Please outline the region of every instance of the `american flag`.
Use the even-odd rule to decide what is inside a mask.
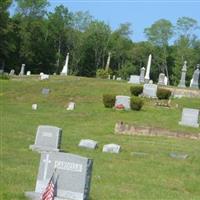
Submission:
[[[54,200],[56,189],[56,182],[54,182],[54,172],[46,188],[42,194],[41,199],[42,200]]]

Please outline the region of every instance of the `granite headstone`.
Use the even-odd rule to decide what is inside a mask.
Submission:
[[[40,198],[48,183],[54,171],[56,171],[57,176],[57,180],[56,195],[55,200],[88,200],[89,196],[90,186],[92,171],[92,167],[93,161],[85,157],[81,157],[81,156],[68,153],[54,152],[42,152],[41,156],[38,174],[36,184],[35,191],[31,192],[26,192],[25,195],[29,198],[33,200]]]
[[[30,145],[30,149],[40,152],[45,151],[59,151],[60,145],[61,143],[62,129],[54,126],[43,125],[39,125],[41,126],[38,126],[36,134],[35,143],[34,145]]]

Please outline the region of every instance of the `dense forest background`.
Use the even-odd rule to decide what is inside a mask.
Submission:
[[[70,12],[67,7],[61,5],[56,7],[53,12],[46,11],[50,3],[46,0],[17,0],[13,2],[12,0],[4,0],[0,2],[0,65],[4,70],[8,72],[12,69],[19,73],[22,63],[26,64],[26,71],[30,70],[32,74],[42,72],[51,74],[55,72],[59,74],[64,64],[67,52],[70,52],[69,67],[70,74],[74,75],[94,77],[97,70],[105,68],[108,53],[111,52],[111,60],[110,67],[113,74],[120,76],[126,79],[132,74],[139,74],[141,67],[146,67],[148,56],[152,54],[151,78],[157,82],[159,73],[163,72],[170,77],[170,85],[177,85],[180,79],[183,62],[186,60],[188,64],[187,83],[188,85],[197,64],[200,63],[200,38],[194,33],[199,27],[197,20],[185,16],[181,17],[177,20],[176,24],[172,24],[169,20],[164,19],[160,19],[144,30],[147,40],[143,42],[133,42],[130,36],[135,33],[131,29],[131,23],[125,23],[120,25],[116,30],[112,30],[110,26],[104,22],[97,20],[87,12]],[[10,16],[9,9],[14,2],[16,9],[14,15]]]

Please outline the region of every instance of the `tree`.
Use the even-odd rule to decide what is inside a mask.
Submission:
[[[73,15],[72,20],[72,24],[74,29],[82,32],[86,30],[90,24],[92,22],[93,18],[89,13],[88,11],[84,12],[80,11],[76,12]]]
[[[68,52],[72,49],[71,45],[71,41],[69,39],[69,35],[73,33],[71,32],[70,32],[72,21],[72,14],[67,8],[62,5],[56,7],[53,13],[51,11],[48,15],[48,35],[51,45],[55,48],[56,60],[56,64],[57,70],[56,68],[57,73],[60,69],[61,65],[61,63],[63,63]],[[62,62],[60,61],[61,59],[62,61]]]
[[[17,8],[17,12],[20,13],[24,16],[29,17],[34,17],[32,18],[39,17],[43,17],[46,13],[46,7],[49,5],[48,0],[16,0],[18,6]]]
[[[166,73],[169,81],[168,67],[167,64],[167,49],[169,41],[172,37],[174,32],[173,31],[173,26],[170,21],[163,19],[161,19],[157,21],[149,28],[145,28],[144,32],[149,41],[158,46],[162,48],[163,53],[162,58],[162,71],[163,73],[166,69]]]
[[[96,70],[100,68],[104,67],[104,58],[106,54],[107,56],[109,42],[111,31],[109,26],[103,22],[95,20],[88,27],[84,33],[83,40],[83,48],[82,50],[84,53],[81,60],[80,67],[79,75],[91,76],[95,76],[96,74]]]
[[[8,54],[11,47],[11,44],[7,41],[9,41],[8,34],[10,28],[9,25],[9,16],[8,9],[12,2],[11,0],[5,0],[0,2],[0,42],[0,63],[1,61],[3,68],[5,63],[6,58],[8,58]]]

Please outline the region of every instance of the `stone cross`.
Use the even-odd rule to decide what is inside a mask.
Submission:
[[[61,75],[67,75],[68,73],[68,67],[69,57],[69,53],[67,53],[65,64],[62,70]]]
[[[148,83],[150,79],[150,72],[151,62],[152,56],[150,53],[148,60],[146,73],[145,77],[145,81]]]
[[[178,86],[179,87],[185,88],[186,87],[185,83],[187,68],[187,61],[184,61],[184,64],[182,68],[181,79]]]
[[[49,159],[49,154],[46,154],[46,158],[43,160],[44,164],[44,169],[43,180],[46,180],[47,174],[48,166],[51,162]]]

